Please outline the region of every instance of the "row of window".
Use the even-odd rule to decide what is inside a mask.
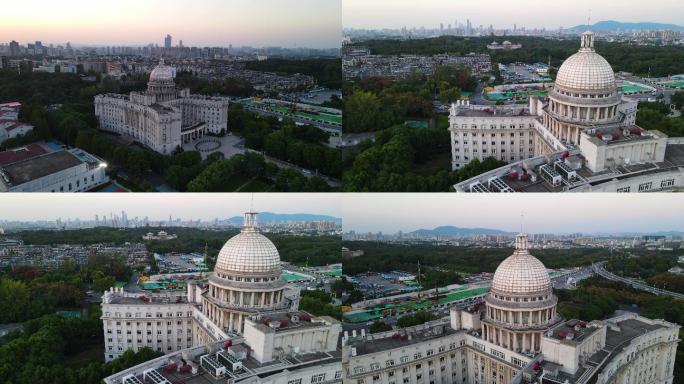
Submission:
[[[481,144],[486,146],[488,144],[487,141],[482,140],[484,141],[481,141]],[[460,144],[459,140],[454,140],[454,145],[458,145]],[[510,144],[511,145],[515,145],[516,141],[511,139]],[[496,145],[496,141],[490,141],[491,145],[494,146]],[[464,140],[462,144],[467,145],[468,144],[468,140]],[[528,144],[531,145],[533,144],[533,140],[528,140]],[[500,141],[501,145],[506,145],[506,141]],[[473,144],[477,144],[477,142],[473,140]]]
[[[611,96],[612,92],[611,93],[599,94],[582,94],[567,92],[563,90],[556,88],[556,92],[560,93],[560,94],[573,97],[588,98],[594,99],[595,98],[607,98]]]
[[[548,299],[548,296],[530,297],[519,298],[519,297],[512,298],[512,297],[497,295],[499,294],[493,294],[494,297],[500,300],[518,302],[528,302],[543,301]]]
[[[281,276],[258,278],[254,277],[246,277],[227,275],[219,272],[215,272],[217,276],[227,280],[243,282],[267,282],[279,280]]]
[[[322,373],[320,374],[316,374],[311,376],[311,378],[309,382],[310,384],[314,384],[321,383],[325,381],[326,373]],[[293,379],[288,381],[287,384],[302,384],[303,382],[302,378],[296,378],[298,379]],[[335,372],[334,379],[337,380],[341,379],[342,375],[342,371],[341,370]]]
[[[147,335],[152,335],[152,330],[148,330],[146,331]],[[116,333],[117,334],[122,334],[122,330],[118,329],[117,328]],[[106,333],[108,334],[112,334],[113,333],[111,329],[108,329]],[[139,335],[143,334],[142,333],[142,330],[138,330],[135,332]],[[168,328],[167,333],[168,334],[172,334],[172,330]],[[178,328],[177,333],[183,333],[183,329],[179,329]],[[132,334],[132,330],[128,330],[127,329],[126,334]],[[162,334],[162,330],[157,330],[157,334],[160,335]],[[189,334],[193,331],[189,328],[188,327],[187,332]]]
[[[638,188],[638,192],[644,192],[653,189],[653,182],[647,182],[639,184]],[[660,188],[666,188],[671,187],[675,185],[675,178],[668,179],[662,180],[660,184]],[[616,192],[620,193],[624,193],[631,192],[631,186],[617,188]]]
[[[84,176],[83,181],[83,187],[87,186],[88,182],[88,178]],[[80,180],[76,180],[76,189],[79,189],[81,186]],[[73,185],[70,181],[70,183],[68,183],[68,191],[72,191],[73,189]],[[64,192],[65,190],[64,186],[60,186],[60,192]],[[94,182],[94,174],[91,174],[91,182]],[[56,192],[56,190],[52,188],[51,192]]]
[[[525,156],[520,156],[518,157],[514,156],[510,156],[510,161],[514,161],[525,158],[523,157]],[[507,161],[506,156],[502,154],[499,158],[499,160],[503,161]],[[468,161],[470,160],[470,156],[466,155],[462,157],[464,161]],[[455,155],[453,160],[461,160],[461,156],[459,155]],[[531,154],[527,157],[531,158],[535,156]]]
[[[481,125],[475,124],[461,124],[459,129],[488,129],[486,128],[493,129],[529,129],[534,127],[534,124],[531,123],[527,124],[518,124],[517,126],[514,124],[508,124],[510,125],[502,124],[497,125],[495,124],[479,124]],[[454,124],[453,128],[458,130],[458,125]],[[474,135],[477,133],[473,132],[472,134]],[[463,134],[466,135],[465,131]],[[503,133],[500,134],[503,135]]]
[[[478,148],[473,148],[471,152],[475,154],[478,153]],[[496,148],[492,148],[490,152],[494,154],[498,152]],[[524,153],[524,147],[520,147],[518,152],[520,153]],[[454,153],[458,153],[460,152],[460,148],[454,148]],[[483,147],[482,152],[483,153],[488,153],[488,149]],[[464,152],[469,152],[469,147],[465,147],[463,148]],[[528,148],[528,152],[533,152],[533,148]],[[500,153],[505,153],[506,151],[505,149],[501,149]]]
[[[179,311],[175,313],[175,317],[192,317],[192,311],[183,312]],[[142,314],[139,312],[133,313],[127,312],[123,315],[127,318],[131,318],[133,317],[137,318],[141,318]],[[163,312],[156,312],[154,317],[161,318],[165,317]],[[112,317],[118,318],[122,317],[121,312],[114,312]],[[167,318],[174,317],[174,312],[167,312],[166,315]],[[145,313],[145,318],[153,318],[152,313]],[[111,317],[113,313],[109,312],[105,312],[105,317]],[[120,325],[120,322],[117,322],[117,325]],[[127,325],[131,324],[127,322]]]

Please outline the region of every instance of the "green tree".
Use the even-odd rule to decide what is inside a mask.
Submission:
[[[344,127],[346,133],[365,132],[377,130],[377,126],[380,116],[380,102],[377,96],[372,93],[363,91],[357,91],[344,98]]]

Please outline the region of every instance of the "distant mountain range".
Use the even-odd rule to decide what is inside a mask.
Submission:
[[[604,235],[623,236],[627,237],[632,236],[653,236],[680,237],[684,236],[684,232],[680,231],[658,231],[654,232],[631,232],[609,233],[598,233],[595,235]]]
[[[484,228],[464,228],[452,226],[440,226],[433,229],[420,229],[409,233],[418,236],[456,236],[479,235],[509,235],[513,233],[496,229]]]
[[[589,30],[594,32],[605,31],[611,32],[633,30],[665,30],[663,29],[684,31],[684,26],[674,24],[670,24],[650,22],[622,22],[612,20],[600,21],[590,25],[585,24],[572,27],[569,29],[583,31]]]
[[[292,222],[315,221],[332,221],[341,224],[343,219],[326,215],[300,213],[290,214],[280,214],[269,212],[260,212],[257,219],[259,223],[270,223],[274,222],[277,223]],[[243,221],[243,216],[235,216],[228,219],[228,221],[237,225],[242,225]]]
[[[440,226],[433,229],[420,229],[407,233],[411,235],[426,237],[435,236],[458,236],[481,235],[504,235],[513,236],[518,232],[510,232],[502,230],[489,228],[466,228],[451,226]],[[664,236],[679,237],[684,236],[684,232],[682,231],[670,230],[672,231],[638,232],[625,232],[609,233],[605,232],[587,233],[588,236],[619,236],[623,237],[640,236]]]

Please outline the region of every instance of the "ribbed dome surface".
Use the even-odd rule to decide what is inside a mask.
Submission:
[[[566,88],[582,90],[597,90],[615,88],[615,82],[614,73],[609,63],[601,56],[594,52],[578,52],[566,59],[559,69],[556,79],[556,84]]]
[[[593,33],[587,32],[582,35],[582,46],[579,51],[565,60],[559,69],[556,78],[555,84],[566,88],[580,90],[605,90],[615,88],[615,79],[613,70],[609,63],[600,55],[595,52],[593,46]]]
[[[159,63],[153,70],[150,75],[149,81],[153,82],[158,82],[173,81],[173,68],[164,64],[164,60],[161,58]]]
[[[513,296],[523,296],[528,294],[551,293],[552,287],[548,272],[542,262],[527,252],[527,236],[520,234],[516,239],[516,248],[515,252],[501,263],[495,272],[491,287],[491,290],[504,295],[509,294]]]
[[[246,221],[247,223],[240,233],[227,241],[219,252],[215,268],[217,271],[232,275],[252,275],[278,277],[281,272],[281,267],[279,254],[274,244],[267,238],[258,232],[253,221],[250,223]]]

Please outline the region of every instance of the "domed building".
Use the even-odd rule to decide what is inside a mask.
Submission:
[[[526,234],[517,234],[514,253],[501,263],[494,274],[489,294],[485,298],[486,308],[485,317],[482,323],[482,335],[484,339],[499,346],[521,353],[534,353],[540,350],[543,333],[554,323],[560,320],[556,313],[557,298],[553,295],[551,282],[548,272],[542,263],[528,252],[528,243]]]
[[[475,299],[465,299],[449,308],[449,316],[414,326],[369,334],[353,332],[344,334],[342,345],[342,365],[344,373],[343,383],[403,384],[440,383],[493,384],[611,384],[672,383],[680,326],[663,320],[646,318],[635,313],[619,313],[610,318],[588,322],[577,319],[562,319],[556,311],[557,302],[549,272],[539,260],[529,253],[528,239],[525,234],[517,234],[513,254],[500,263],[494,274],[489,291]],[[441,305],[434,303],[433,313],[441,314]]]
[[[99,129],[124,135],[162,154],[170,154],[182,145],[199,139],[210,133],[218,136],[228,130],[228,113],[229,99],[224,97],[213,97],[190,94],[189,89],[177,90],[175,83],[175,69],[165,64],[164,60],[160,59],[159,63],[150,73],[147,90],[143,92],[131,92],[128,96],[115,94],[95,95],[95,114],[98,120]]]
[[[581,34],[579,50],[564,61],[559,68],[553,85],[546,96],[546,83],[505,85],[501,89],[529,90],[525,94],[529,102],[527,106],[511,101],[502,105],[481,104],[475,105],[463,100],[452,104],[449,115],[452,153],[452,170],[457,170],[476,159],[482,161],[490,157],[508,163],[501,167],[463,181],[453,186],[457,192],[639,192],[684,190],[684,141],[680,138],[671,138],[657,129],[647,130],[635,125],[638,101],[622,93],[621,89],[630,88],[651,89],[655,96],[656,89],[644,84],[635,85],[624,79],[618,80],[609,62],[595,51],[595,34],[589,31]]]
[[[273,243],[257,230],[256,213],[249,212],[244,215],[244,223],[241,232],[227,241],[218,254],[214,272],[209,278],[209,288],[202,298],[202,311],[212,322],[229,331],[241,333],[244,328],[244,319],[254,314],[287,308],[289,304],[284,297],[285,281],[280,277],[282,270],[278,251]]]
[[[272,242],[258,231],[257,213],[249,212],[244,214],[244,223],[240,233],[226,241],[219,253],[213,273],[207,278],[187,282],[187,292],[127,292],[124,287],[113,287],[102,296],[102,316],[105,344],[105,361],[110,361],[130,350],[137,351],[144,346],[165,354],[163,359],[153,359],[112,375],[103,380],[108,384],[137,383],[153,381],[158,383],[185,382],[272,384],[283,383],[321,383],[342,384],[342,374],[338,346],[341,323],[330,316],[316,316],[298,309],[300,288],[281,279],[281,264],[278,250]]]

